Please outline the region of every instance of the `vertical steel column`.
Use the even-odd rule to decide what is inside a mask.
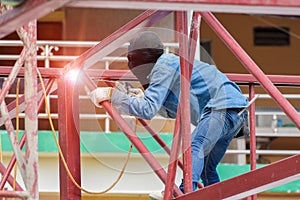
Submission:
[[[182,65],[181,72],[184,73],[180,76],[184,78],[185,84],[181,91],[181,99],[185,99],[187,102],[180,101],[184,106],[188,105],[188,112],[184,112],[184,116],[181,116],[183,106],[179,106],[176,121],[174,135],[173,139],[172,148],[168,170],[168,175],[166,187],[165,192],[165,199],[170,199],[172,196],[172,192],[171,187],[174,183],[177,163],[178,163],[178,158],[179,150],[181,135],[178,131],[183,125],[186,129],[185,130],[181,129],[183,136],[183,152],[186,163],[183,163],[183,167],[184,173],[187,177],[188,181],[184,184],[186,189],[186,184],[191,186],[184,192],[189,192],[193,190],[192,187],[191,172],[192,174],[191,159],[191,147],[190,140],[191,142],[190,133],[190,105],[189,101],[190,93],[190,81],[193,67],[193,63],[195,55],[196,47],[199,33],[200,19],[200,13],[193,13],[190,36],[188,43],[189,45],[187,49],[188,51],[182,53],[187,57],[183,57],[185,63],[187,61],[186,65]],[[187,33],[187,28],[183,25],[187,23],[186,19],[186,12],[183,13],[177,12],[176,19],[178,29],[186,29],[182,31],[186,33],[183,37],[186,37]],[[184,122],[182,120],[180,125],[179,120],[183,118],[187,121]],[[187,45],[187,40],[183,40],[183,45],[185,41]],[[182,40],[182,37],[178,38]]]
[[[58,84],[58,119],[59,141],[64,156],[71,173],[76,181],[79,185],[81,184],[80,161],[80,141],[79,118],[79,98],[78,91],[76,87],[76,81],[74,81],[74,74],[68,73],[59,79]],[[61,159],[59,163],[60,183],[60,199],[77,200],[81,200],[81,191],[73,184],[71,180],[68,176]]]
[[[169,162],[168,169],[167,178],[165,186],[164,200],[168,200],[172,199],[173,193],[173,186],[175,182],[176,171],[177,167],[178,159],[180,148],[181,140],[182,136],[180,133],[180,122],[181,114],[179,106],[177,109],[177,114],[175,123],[175,127],[173,137],[171,149]]]
[[[197,58],[197,55],[195,55],[197,51],[198,38],[199,36],[200,28],[201,16],[199,12],[193,12],[192,20],[191,24],[189,40],[189,58],[188,62],[189,74],[189,82],[190,84],[193,68],[195,58]],[[203,185],[200,183],[198,183],[198,187],[203,189]],[[200,52],[201,51],[197,52],[200,53]],[[199,49],[200,51],[200,48]],[[200,58],[200,55],[199,56]]]
[[[182,145],[183,163],[184,167],[183,171],[184,187],[184,192],[187,193],[193,191],[192,186],[192,176],[191,153],[191,142],[190,131],[191,133],[190,124],[190,78],[189,59],[188,40],[187,15],[187,11],[178,11],[178,19],[179,27],[178,25],[179,31],[178,29],[179,35],[179,44],[180,66],[180,88],[181,90],[180,95],[179,106],[181,111],[180,114],[181,115],[180,120],[180,131],[182,135]]]
[[[26,183],[27,189],[29,193],[29,199],[39,199],[38,182],[38,128],[37,105],[37,53],[36,51],[37,47],[36,43],[37,37],[37,23],[35,19],[29,23],[26,27],[24,27],[27,33],[26,43],[25,44],[28,48],[27,56],[25,62],[25,70],[24,74],[25,82],[25,102],[26,106],[25,113],[25,120],[26,142],[26,179],[27,177]]]
[[[235,40],[226,30],[218,20],[214,17],[212,13],[208,12],[201,12],[201,16],[203,17],[206,22],[215,32],[227,46],[241,62],[248,71],[259,81],[263,88],[267,91],[294,123],[300,130],[300,115],[287,99],[286,99],[270,80],[257,65],[247,54],[239,44]]]
[[[194,63],[194,58],[196,57],[196,53],[198,41],[199,36],[201,16],[199,12],[193,12],[192,20],[191,25],[189,41],[189,61],[190,77],[191,77],[193,65]]]
[[[250,116],[249,114],[250,128],[250,162],[251,170],[257,169],[256,168],[256,127],[255,108],[255,102],[253,102],[250,106],[249,110]],[[250,84],[249,89],[249,98],[250,100],[254,98],[255,94],[254,84]],[[257,195],[252,195],[251,198],[252,200],[256,200],[257,199]]]

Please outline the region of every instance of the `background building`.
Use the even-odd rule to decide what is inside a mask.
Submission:
[[[216,16],[245,50],[266,74],[279,75],[300,75],[298,50],[300,46],[300,19],[291,16],[229,14],[223,14],[217,13]],[[107,118],[95,119],[86,118],[81,120],[80,125],[82,137],[81,145],[82,149],[82,186],[94,190],[100,190],[109,186],[120,173],[122,167],[125,162],[130,143],[121,133],[113,121]],[[141,10],[109,9],[80,8],[66,7],[55,11],[48,15],[38,20],[38,40],[74,41],[101,41],[123,25],[140,14]],[[140,155],[134,149],[124,174],[119,183],[108,193],[98,197],[86,195],[82,199],[147,199],[147,194],[153,191],[159,191],[163,189],[163,185]],[[51,199],[58,198],[59,187],[59,178],[57,150],[51,135],[48,120],[45,116],[39,120],[39,156],[40,162],[39,189],[41,193],[41,199]],[[213,32],[204,21],[202,21],[200,35],[202,51],[201,58],[206,61],[214,63],[222,71],[226,73],[248,73],[235,57]],[[271,98],[257,99],[257,132],[264,133],[274,133],[274,116],[276,116],[276,127],[280,124],[276,133],[299,133],[288,118],[282,114],[276,103]],[[258,148],[265,150],[290,150],[299,151],[299,137],[275,137],[258,137]],[[233,165],[221,164],[220,169],[222,178],[226,179],[244,172],[249,169],[249,157],[244,155],[233,155],[225,156],[223,163],[229,163]],[[260,199],[300,199],[299,189],[299,181],[259,195]],[[175,16],[171,14],[154,26],[159,33],[165,43],[174,43],[176,35],[167,34],[176,27]],[[167,143],[171,144],[172,134],[174,127],[174,121],[158,118],[149,123],[159,132]],[[163,166],[167,167],[168,157],[153,141],[149,141],[149,136],[144,133],[144,129],[138,126],[137,130],[145,141],[151,146],[154,153]],[[70,56],[77,56],[83,53],[89,47],[83,45],[76,47],[68,47],[62,46],[56,51],[52,50],[53,55]],[[83,98],[80,105],[82,114],[105,114],[104,110],[95,108],[88,99]],[[258,163],[265,164],[272,163],[288,155],[258,155]],[[11,153],[11,148],[8,144],[4,130],[1,136],[4,150],[3,159],[7,161]],[[248,149],[248,143],[246,139],[233,141],[232,148],[243,150]],[[20,50],[16,47],[9,47],[0,46],[0,54],[18,54]],[[70,61],[66,60],[50,60],[50,68],[62,68]],[[126,62],[114,61],[110,63],[109,69],[127,69]],[[283,94],[299,94],[299,87],[286,87],[282,88]],[[51,100],[51,113],[57,113],[57,101],[54,96]],[[110,56],[126,57],[126,48],[115,52]],[[7,59],[1,59],[0,66],[12,65],[14,61]],[[290,100],[296,108],[300,108],[298,96]],[[1,40],[14,40],[18,38],[15,32]],[[105,63],[99,62],[93,67],[105,69]],[[256,86],[256,93],[265,94],[262,88]],[[177,169],[178,173],[176,183],[181,181],[181,171]],[[40,60],[38,64],[41,68],[46,65],[45,60]],[[241,85],[243,92],[248,95],[248,87]],[[132,118],[127,120],[135,127],[135,122]],[[20,128],[22,129],[24,123],[21,118]],[[243,165],[236,169],[236,163]],[[57,129],[58,123],[54,118],[54,122]],[[38,54],[42,53],[43,49],[39,48]],[[109,120],[109,129],[105,126]],[[10,93],[15,93],[14,88]]]

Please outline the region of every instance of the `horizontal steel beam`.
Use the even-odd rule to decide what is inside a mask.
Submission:
[[[94,69],[89,69],[85,71],[91,78],[103,79],[108,80],[137,80],[137,78],[129,71],[131,70],[114,70]],[[273,83],[277,84],[296,85],[300,85],[300,76],[292,75],[267,75],[267,76]],[[226,73],[227,77],[231,80],[238,83],[258,83],[258,82],[254,76],[250,74],[236,74]],[[61,68],[49,68],[39,67],[39,70],[44,78],[57,78],[63,75],[63,69]],[[0,66],[0,75],[8,75],[11,73],[12,67],[8,66]],[[17,76],[24,76],[24,71],[22,68]]]
[[[165,1],[157,0],[116,0],[112,1],[104,0],[78,0],[68,4],[68,6],[79,7],[107,8],[128,9],[138,9],[143,10],[150,9],[171,10],[186,10],[203,11],[207,11],[225,13],[234,13],[269,14],[292,15],[299,15],[300,11],[300,1],[296,0],[287,0],[283,1],[273,0],[264,1],[260,0],[163,0]]]
[[[90,69],[85,72],[92,78],[104,79],[111,80],[137,80],[137,78],[129,71],[131,70],[107,70],[97,69],[99,70],[94,69]],[[277,84],[296,85],[300,85],[300,76],[292,75],[267,75],[267,76],[273,83]],[[226,76],[231,80],[238,83],[258,83],[257,79],[252,75],[250,74],[238,74],[226,73]]]
[[[44,79],[45,78],[57,78],[63,75],[62,70],[61,68],[47,68],[42,67],[38,68],[40,72]],[[0,66],[0,75],[9,75],[11,72],[13,68],[14,67],[6,66]],[[24,75],[24,68],[21,68],[18,74],[18,76],[23,77]]]
[[[268,165],[266,166],[252,171],[230,179],[209,186],[194,192],[175,198],[177,200],[204,199],[214,200],[225,199],[227,200],[232,199],[241,199],[251,195],[256,194],[283,184],[300,179],[300,155],[296,155],[291,157],[290,157]]]
[[[289,156],[293,155],[300,154],[300,151],[298,150],[257,150],[254,152],[258,155],[279,155],[283,156],[281,155]],[[251,153],[250,150],[228,150],[227,149],[226,154],[247,154],[249,155]],[[297,137],[300,137],[300,133],[299,136]],[[259,143],[258,141],[257,143]]]
[[[23,199],[27,198],[29,197],[28,192],[18,191],[0,191],[0,197],[14,198]]]
[[[273,83],[282,84],[292,84],[299,85],[300,83],[300,77],[295,75],[267,75],[267,76]],[[241,82],[254,83],[258,83],[258,81],[253,75],[249,74],[234,74],[228,73],[226,74],[229,79],[233,81],[243,83]]]

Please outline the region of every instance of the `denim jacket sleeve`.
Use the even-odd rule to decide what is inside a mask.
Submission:
[[[175,70],[165,65],[158,65],[156,64],[153,69],[150,75],[150,82],[149,86],[145,91],[144,98],[131,97],[119,91],[115,90],[114,91],[111,101],[113,105],[118,109],[128,114],[141,118],[149,120],[153,118],[162,106],[166,99],[170,91],[173,82],[173,78],[175,74]]]

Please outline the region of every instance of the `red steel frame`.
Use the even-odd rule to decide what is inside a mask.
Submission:
[[[283,14],[298,13],[300,9],[300,2],[296,0],[281,1],[271,0],[266,2],[258,0],[195,0],[191,1],[171,0],[160,1],[154,0],[135,1],[131,0],[109,2],[111,6],[119,5],[125,7],[124,3],[133,8],[142,8],[151,4],[181,10],[189,10],[189,6],[202,12],[194,12],[190,37],[187,39],[187,20],[185,11],[180,11],[176,13],[178,31],[185,37],[179,37],[181,62],[181,94],[171,151],[145,121],[139,120],[164,149],[170,154],[169,172],[165,172],[143,143],[114,109],[109,102],[103,102],[102,105],[117,123],[128,138],[135,146],[159,177],[166,185],[164,199],[171,199],[174,190],[176,199],[229,199],[242,198],[252,195],[252,199],[256,199],[255,194],[280,184],[286,183],[300,178],[299,154],[256,170],[255,155],[255,108],[254,104],[250,106],[251,158],[251,172],[233,178],[193,192],[191,186],[191,174],[190,131],[189,127],[190,121],[189,112],[182,112],[183,107],[189,111],[188,105],[190,81],[193,59],[195,52],[195,44],[190,42],[197,41],[200,15],[242,63],[252,75],[239,75],[227,74],[230,79],[236,81],[250,82],[249,99],[253,98],[255,93],[253,84],[258,82],[272,97],[300,130],[300,116],[293,106],[288,102],[274,85],[273,82],[300,85],[298,76],[285,77],[279,76],[267,76],[261,70],[210,12],[205,12],[205,6],[214,5],[209,11],[217,11],[221,8],[228,12],[240,8],[251,13],[263,13],[265,8],[270,8],[270,12],[277,14]],[[13,68],[1,67],[0,74],[10,74],[0,94],[2,119],[5,123],[8,133],[10,133],[15,154],[6,170],[1,162],[0,171],[4,176],[0,183],[2,189],[6,181],[11,183],[12,178],[9,174],[17,158],[26,187],[28,191],[23,193],[21,186],[17,185],[18,192],[1,191],[0,196],[11,197],[38,199],[37,175],[37,109],[41,107],[42,97],[37,107],[36,62],[36,22],[33,21],[19,30],[20,36],[25,45],[19,59]],[[148,27],[168,14],[172,11],[164,11],[148,10],[81,55],[62,70],[45,69],[42,73],[44,77],[62,77],[58,85],[59,107],[59,123],[60,143],[67,162],[75,179],[80,183],[80,164],[78,95],[74,89],[75,83],[68,80],[68,71],[75,69],[80,69],[84,83],[91,89],[96,87],[89,76],[91,72],[87,70],[95,60],[99,60],[117,48],[125,42],[129,41],[140,28]],[[94,2],[94,7],[108,6],[107,1],[79,1],[62,0],[58,1],[34,0],[28,0],[25,4],[7,12],[0,19],[0,37],[7,35],[18,27],[32,20],[47,14],[53,10],[71,2],[70,6],[87,6]],[[19,144],[13,138],[13,128],[10,118],[9,111],[13,106],[6,106],[3,100],[17,75],[22,75],[20,68],[24,61],[26,63],[24,72],[26,93],[24,100],[26,104],[25,112],[27,117],[25,121],[25,132]],[[61,199],[81,199],[81,192],[71,182],[60,162]],[[186,194],[182,195],[181,191],[174,184],[177,164],[183,168]],[[103,71],[102,78],[116,79],[123,76],[124,71],[117,71],[113,73],[108,71]],[[27,141],[26,164],[19,150]],[[178,160],[179,148],[182,141],[183,164]],[[285,13],[275,8],[282,8],[291,12]],[[49,92],[53,83],[51,81],[47,90]]]

